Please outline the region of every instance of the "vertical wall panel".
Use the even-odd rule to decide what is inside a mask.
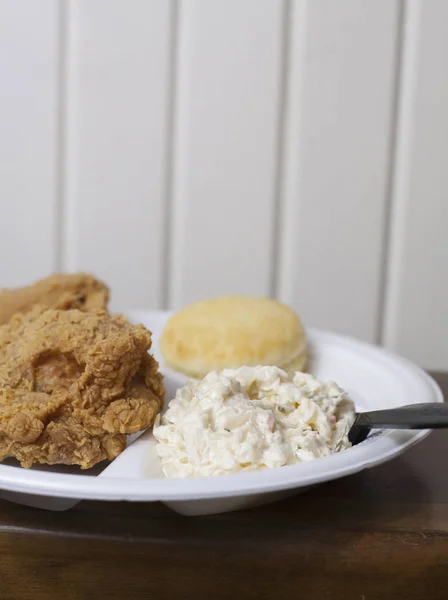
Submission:
[[[112,306],[118,309],[159,307],[163,301],[164,249],[168,133],[171,29],[173,3],[165,0],[134,0],[130,3],[119,0],[81,0],[71,3],[68,18],[66,110],[68,138],[66,148],[66,192],[65,231],[67,243],[65,262],[67,268],[88,270],[107,280],[113,291]]]
[[[56,0],[24,3],[13,0],[0,0],[0,258],[0,287],[21,285],[50,273],[56,268],[57,182],[58,63],[58,16]]]
[[[353,335],[369,340],[376,340],[378,332],[382,278],[383,249],[386,214],[399,21],[399,2],[394,0],[339,0],[298,0],[292,4],[288,106],[285,130],[282,227],[279,283],[279,296],[298,309],[307,324]]]
[[[170,304],[177,306],[198,298],[227,293],[250,293],[269,294],[271,290],[273,239],[277,171],[282,65],[282,39],[284,20],[284,2],[268,0],[207,0],[189,0],[181,3],[179,20],[177,102],[173,199]]]
[[[448,88],[447,66],[448,60],[448,4],[443,0],[420,1],[412,0],[407,3],[405,32],[402,61],[403,73],[400,97],[390,240],[390,264],[386,302],[384,341],[387,345],[428,368],[448,369],[448,246],[447,235],[448,213]]]

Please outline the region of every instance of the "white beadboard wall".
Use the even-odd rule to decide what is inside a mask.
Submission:
[[[41,273],[50,272],[57,268],[58,184],[58,132],[59,124],[58,87],[60,55],[59,50],[59,25],[57,0],[46,0],[42,3],[32,2],[21,3],[14,0],[0,0],[0,247],[0,286],[16,286],[33,279]]]
[[[445,165],[448,154],[448,2],[442,0],[161,0],[0,0],[0,286],[18,286],[56,270],[93,272],[111,284],[114,309],[179,307],[199,298],[226,293],[249,293],[276,296],[297,308],[306,323],[386,345],[430,369],[448,369],[448,170]]]

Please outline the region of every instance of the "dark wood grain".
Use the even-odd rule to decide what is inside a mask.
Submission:
[[[286,501],[242,512],[201,518],[182,518],[159,504],[96,503],[84,502],[68,513],[53,513],[0,502],[0,600],[64,598],[68,600],[98,598],[119,599],[170,598],[302,598],[339,600],[428,599],[448,599],[448,432],[438,431],[404,455],[387,464],[341,480],[322,485]],[[448,374],[436,374],[437,378],[448,397]]]

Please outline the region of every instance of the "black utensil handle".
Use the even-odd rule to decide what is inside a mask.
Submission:
[[[423,404],[415,404],[389,409],[373,411],[358,414],[356,420],[356,424],[360,426],[366,426],[370,428],[417,429],[425,429],[448,428],[448,403],[427,403]]]

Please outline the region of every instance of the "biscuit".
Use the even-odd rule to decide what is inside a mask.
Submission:
[[[308,355],[307,350],[305,346],[301,354],[289,362],[283,364],[278,366],[287,373],[291,379],[296,372],[302,372],[306,370],[308,359]]]
[[[192,304],[179,311],[170,318],[161,336],[160,349],[167,366],[190,377],[201,378],[211,371],[243,366],[274,365],[285,369],[289,374],[305,367],[307,353],[305,333],[301,322],[297,314],[284,304],[268,298],[244,296],[225,296]]]

